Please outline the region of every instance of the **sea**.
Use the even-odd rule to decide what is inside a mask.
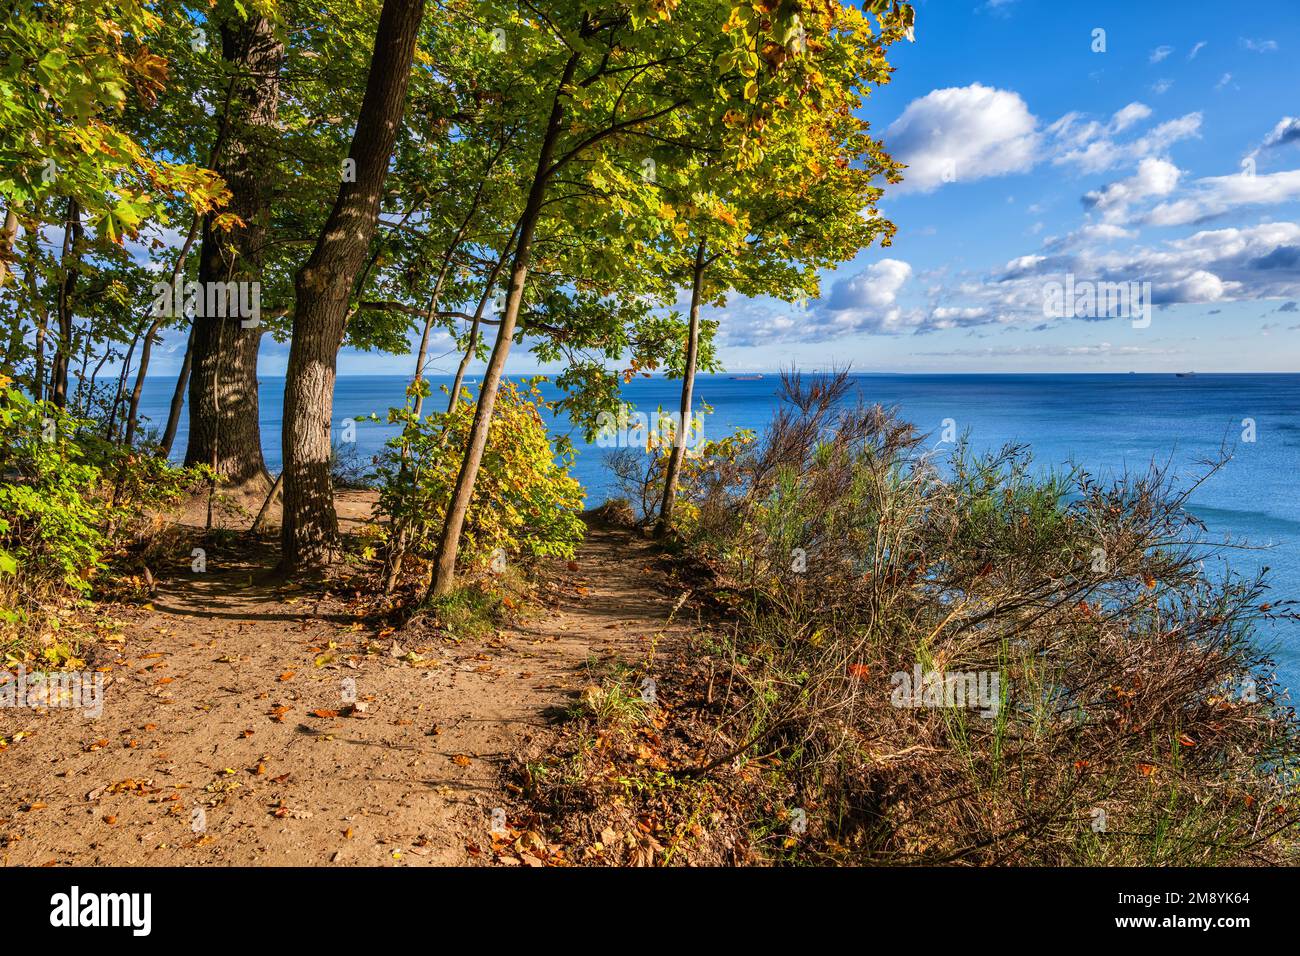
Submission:
[[[928,441],[942,456],[947,438],[964,433],[974,451],[995,450],[1009,443],[1030,445],[1036,468],[1044,472],[1080,467],[1101,481],[1159,463],[1186,485],[1206,474],[1205,462],[1230,447],[1232,460],[1193,492],[1188,508],[1207,525],[1211,535],[1243,546],[1226,553],[1232,569],[1248,575],[1266,566],[1271,589],[1266,600],[1300,599],[1300,374],[861,374],[853,375],[854,394],[867,402],[892,406],[929,436]],[[762,433],[778,404],[779,375],[702,375],[695,386],[696,401],[708,407],[701,435],[714,440],[742,428]],[[369,461],[398,430],[382,421],[389,407],[403,404],[406,376],[340,376],[337,381],[333,411],[336,441],[354,421],[356,460]],[[596,506],[617,492],[605,461],[614,449],[585,444],[581,432],[561,417],[550,421],[554,433],[568,435],[578,449],[573,473],[586,489],[588,506]],[[1300,688],[1300,624],[1277,622],[1263,626],[1257,640],[1275,657],[1282,686]],[[265,460],[273,474],[280,469],[283,378],[266,377],[260,381],[260,410]],[[624,387],[624,399],[648,415],[677,408],[681,383],[660,377],[636,378]],[[140,410],[157,428],[165,422],[174,379],[147,379]],[[188,421],[182,420],[174,449],[183,456]],[[446,401],[437,387],[451,378],[433,376],[433,403]],[[558,390],[547,383],[543,393],[558,398]],[[374,412],[380,423],[362,420]]]

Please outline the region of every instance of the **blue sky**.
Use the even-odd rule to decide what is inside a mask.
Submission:
[[[1018,0],[989,4],[931,0],[917,4],[916,42],[895,48],[893,82],[875,94],[863,113],[897,158],[908,162],[907,182],[881,205],[900,230],[892,248],[867,250],[824,280],[823,299],[801,315],[768,303],[735,304],[723,317],[726,360],[734,367],[851,360],[858,369],[934,371],[1097,371],[1224,370],[1297,371],[1300,363],[1300,163],[1300,5],[1293,0],[1239,4]],[[1128,318],[1046,318],[1043,287],[1069,273],[1078,281],[1150,282],[1155,307],[1145,328]]]
[[[894,48],[895,79],[873,95],[862,113],[895,157],[910,164],[903,187],[888,191],[880,208],[899,228],[891,249],[871,248],[823,278],[822,298],[801,308],[776,301],[734,299],[710,316],[720,320],[720,353],[730,372],[850,363],[862,371],[1299,371],[1300,359],[1300,4],[1295,0],[1259,0],[1249,3],[1022,0],[919,0],[915,41]],[[1099,317],[1081,303],[1069,314],[1044,314],[1048,288],[1073,283],[1132,283],[1140,306],[1144,282],[1154,303],[1146,321],[1121,307]],[[409,373],[409,358],[343,352],[339,373]],[[287,348],[268,342],[263,355],[264,374],[279,374]],[[534,358],[516,349],[509,371],[536,370]]]

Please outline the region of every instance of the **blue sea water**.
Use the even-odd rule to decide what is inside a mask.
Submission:
[[[1243,572],[1270,567],[1271,601],[1300,595],[1300,374],[1198,374],[1187,378],[1164,374],[1050,374],[894,375],[855,375],[855,385],[864,401],[896,407],[937,445],[949,418],[977,450],[994,449],[1008,443],[1029,443],[1039,468],[1065,469],[1074,463],[1102,480],[1128,470],[1145,470],[1152,461],[1170,464],[1172,472],[1188,482],[1204,473],[1203,460],[1215,457],[1225,442],[1236,449],[1232,461],[1193,493],[1190,509],[1217,535],[1263,548],[1230,552],[1230,565]],[[740,427],[762,432],[777,404],[778,377],[770,374],[756,380],[717,375],[699,378],[695,397],[713,408],[704,425],[705,438],[721,437]],[[333,406],[336,437],[345,418],[356,419],[357,454],[366,458],[380,450],[397,428],[358,419],[402,403],[406,379],[400,376],[339,377]],[[614,491],[604,460],[611,450],[584,445],[581,434],[557,420],[555,430],[570,435],[579,450],[574,473],[587,490],[589,505],[599,504]],[[262,431],[268,468],[279,471],[283,378],[264,378],[260,386]],[[1283,685],[1300,687],[1300,628],[1280,622],[1261,634],[1262,643],[1275,653]],[[625,398],[647,414],[676,408],[680,383],[660,378],[641,378],[624,387]],[[173,380],[149,379],[144,390],[141,412],[159,426],[165,421]],[[187,424],[183,419],[174,448],[183,455]],[[448,380],[434,377],[434,387]]]

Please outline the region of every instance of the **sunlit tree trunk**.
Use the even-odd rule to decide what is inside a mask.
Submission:
[[[569,59],[557,88],[529,194],[519,224],[519,234],[511,270],[506,302],[494,347],[485,372],[467,446],[439,539],[429,595],[434,598],[444,596],[452,589],[459,542],[485,448],[500,381],[520,312],[531,255],[533,238],[545,197],[547,183],[563,116],[562,94],[572,82],[578,63],[578,54],[574,53]]]
[[[365,91],[349,156],[355,163],[355,176],[343,183],[310,258],[295,277],[295,304],[292,342],[286,380],[283,432],[284,480],[282,534],[282,567],[288,571],[325,564],[337,541],[337,524],[330,471],[330,437],[337,354],[343,339],[351,291],[376,230],[382,190],[402,115],[423,9],[423,0],[385,0],[380,17]]]
[[[18,231],[18,219],[11,207],[7,207],[0,231],[0,287],[11,271],[9,263],[14,260],[14,246]],[[12,377],[22,351],[25,338],[25,330],[18,310],[16,308],[3,362],[3,371],[8,377]]]
[[[269,19],[254,16],[247,21],[222,25],[223,58],[234,75],[236,94],[229,105],[229,121],[218,133],[213,165],[228,185],[232,196],[224,210],[243,221],[227,230],[214,230],[211,216],[204,218],[198,268],[198,283],[205,296],[212,283],[260,282],[271,207],[271,196],[266,175],[268,138],[274,135],[280,96],[280,72],[286,51]],[[269,480],[262,453],[257,375],[258,354],[262,333],[260,326],[246,327],[242,318],[196,315],[193,321],[189,384],[190,418],[185,464],[208,464],[233,487],[264,487]]]
[[[686,441],[692,413],[693,389],[697,360],[702,285],[706,264],[706,244],[702,240],[698,247],[693,269],[692,289],[680,404],[680,412],[674,436],[674,440],[665,474],[664,492],[655,534],[663,535],[671,530],[678,482],[686,447]]]

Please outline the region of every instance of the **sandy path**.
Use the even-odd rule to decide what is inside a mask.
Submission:
[[[10,865],[463,864],[488,861],[493,808],[509,805],[499,781],[502,761],[546,726],[548,713],[567,706],[585,682],[583,664],[591,658],[643,656],[671,613],[675,597],[662,591],[650,546],[622,532],[596,530],[587,538],[575,571],[559,569],[542,612],[528,623],[479,642],[426,638],[431,644],[398,645],[349,610],[350,593],[327,596],[259,579],[272,559],[223,565],[222,555],[210,555],[207,574],[183,574],[162,583],[151,608],[127,611],[123,639],[91,664],[110,667],[101,717],[65,708],[0,710],[0,733],[10,744],[0,755],[0,861]],[[353,690],[364,712],[347,715]]]

